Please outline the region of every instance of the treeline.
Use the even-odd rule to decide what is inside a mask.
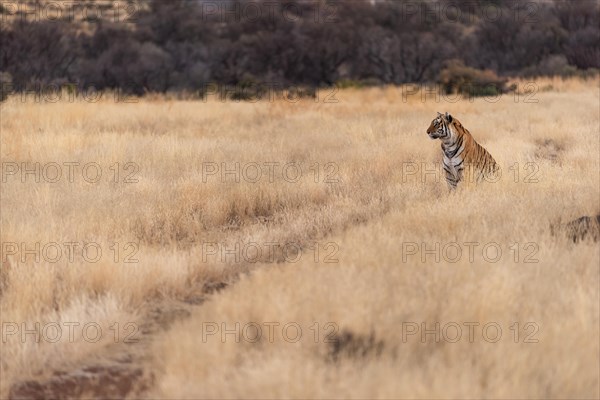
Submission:
[[[14,15],[4,19],[0,32],[0,72],[15,90],[21,91],[47,85],[73,84],[100,89],[122,89],[133,93],[204,90],[208,82],[230,85],[250,85],[263,82],[314,87],[357,82],[367,84],[398,84],[410,82],[437,82],[454,69],[488,69],[501,76],[566,75],[600,67],[600,14],[597,0],[551,1],[512,1],[498,0],[462,1],[450,0],[428,1],[388,1],[372,0],[332,1],[318,0],[272,1],[151,0],[143,3],[126,19],[104,18],[75,20],[70,16],[58,19],[38,17],[31,20]],[[12,11],[3,7],[0,11],[5,17]]]

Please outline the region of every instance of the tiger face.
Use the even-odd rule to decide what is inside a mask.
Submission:
[[[447,113],[444,115],[438,112],[436,117],[431,123],[428,129],[427,128],[427,133],[432,140],[439,139],[446,139],[450,137],[451,131],[449,125],[452,121],[452,116]]]

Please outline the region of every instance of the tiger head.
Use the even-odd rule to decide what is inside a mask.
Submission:
[[[446,112],[445,115],[438,112],[436,117],[431,123],[428,129],[427,128],[427,133],[431,139],[448,139],[452,134],[451,130],[449,126],[454,120],[452,116]]]

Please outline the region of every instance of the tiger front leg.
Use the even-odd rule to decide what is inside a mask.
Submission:
[[[458,171],[446,170],[446,181],[448,186],[451,191],[455,190],[459,181],[461,180],[462,176],[462,171]]]

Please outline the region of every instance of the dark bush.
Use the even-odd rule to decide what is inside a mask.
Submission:
[[[12,81],[11,75],[5,72],[0,72],[0,102],[2,102],[6,100],[9,95],[13,92]]]
[[[549,76],[559,76],[564,78],[573,76],[577,74],[577,68],[569,64],[566,57],[563,55],[551,55],[541,60],[537,65],[525,68],[522,72],[522,75],[526,77]]]
[[[440,73],[439,82],[446,94],[464,94],[472,97],[481,96],[495,96],[504,93],[508,90],[506,86],[507,79],[498,77],[496,73],[490,70],[481,70],[466,66],[462,61],[454,59],[449,61]]]

